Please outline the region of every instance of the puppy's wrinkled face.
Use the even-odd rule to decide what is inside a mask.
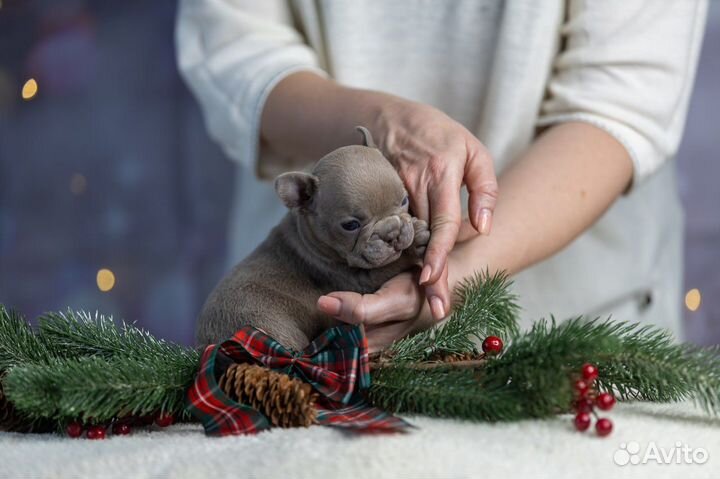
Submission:
[[[317,163],[311,174],[294,172],[280,175],[275,183],[278,194],[288,207],[295,209],[307,226],[309,233],[307,240],[319,246],[318,250],[331,252],[335,259],[340,259],[353,267],[369,269],[381,267],[393,262],[399,258],[404,250],[412,245],[414,233],[411,217],[408,212],[409,202],[406,190],[398,174],[378,149],[364,146],[347,146],[334,151],[323,158]]]

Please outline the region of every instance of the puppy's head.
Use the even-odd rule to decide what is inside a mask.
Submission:
[[[332,256],[354,267],[370,269],[386,265],[398,259],[404,250],[412,244],[414,231],[408,209],[409,203],[407,193],[399,176],[389,162],[375,146],[367,129],[358,127],[364,138],[364,146],[349,146],[340,148],[330,153],[317,162],[311,173],[292,172],[279,175],[275,181],[275,188],[279,197],[307,226],[306,241],[317,242],[318,250],[330,252]]]

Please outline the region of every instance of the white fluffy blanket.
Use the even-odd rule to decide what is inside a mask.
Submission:
[[[316,426],[309,429],[274,430],[251,436],[206,438],[199,425],[178,425],[162,430],[155,427],[100,441],[72,439],[54,435],[27,435],[0,432],[0,477],[47,478],[83,477],[90,478],[149,478],[154,477],[189,478],[364,478],[545,478],[704,478],[720,478],[720,419],[706,416],[689,404],[665,405],[625,404],[617,406],[608,416],[615,422],[615,431],[607,438],[598,438],[592,432],[580,433],[573,430],[570,417],[502,424],[484,424],[423,418],[408,418],[419,428],[410,433],[387,436],[355,436],[330,428]],[[685,463],[684,447],[693,448],[688,457],[703,458],[700,448],[706,452],[704,464]],[[621,462],[640,461],[636,464],[617,465],[614,458]]]

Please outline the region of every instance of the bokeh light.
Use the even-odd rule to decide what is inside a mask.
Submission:
[[[35,79],[31,78],[26,81],[22,88],[22,98],[27,101],[32,99],[37,94],[38,90],[38,85]]]
[[[115,284],[115,275],[111,270],[103,268],[98,271],[96,278],[97,285],[100,291],[105,292],[111,291]]]
[[[87,185],[87,180],[85,176],[79,173],[76,173],[72,175],[70,182],[69,188],[72,193],[76,195],[80,195],[84,193],[86,189]]]
[[[685,300],[685,304],[688,310],[692,311],[696,311],[700,307],[702,298],[700,292],[697,288],[693,288],[686,293]]]

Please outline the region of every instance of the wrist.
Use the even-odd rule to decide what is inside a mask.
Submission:
[[[359,94],[358,98],[362,105],[360,109],[361,121],[371,132],[378,148],[386,157],[392,161],[394,156],[391,146],[394,142],[392,137],[397,135],[396,128],[401,109],[406,106],[409,101],[390,94],[381,92],[368,90],[362,90]]]
[[[359,144],[360,139],[355,130],[355,126],[364,126],[370,131],[378,148],[391,162],[395,160],[398,141],[403,134],[403,118],[413,114],[411,109],[417,104],[404,98],[380,91],[354,88],[341,85],[331,80],[326,80],[331,84],[328,101],[332,102],[336,106],[333,117],[327,123],[335,129],[337,136],[349,133],[354,134],[352,143]]]

